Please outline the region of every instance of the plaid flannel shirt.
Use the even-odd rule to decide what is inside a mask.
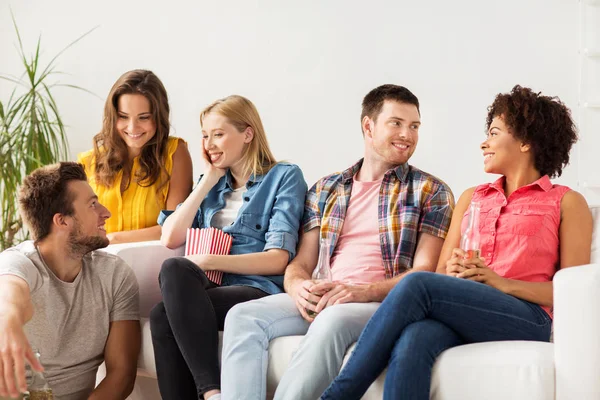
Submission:
[[[391,278],[412,268],[419,233],[427,233],[444,239],[447,235],[454,206],[454,199],[450,188],[441,180],[408,164],[404,164],[386,172],[380,187],[378,207],[379,234],[386,279]],[[337,243],[351,196],[353,178],[362,165],[362,159],[354,165],[341,173],[336,173],[320,179],[309,191],[306,199],[303,220],[303,231],[306,232],[319,226],[321,237],[328,238],[333,245],[332,252]]]

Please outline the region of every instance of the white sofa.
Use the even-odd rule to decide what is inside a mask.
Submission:
[[[600,269],[597,264],[561,270],[556,276],[554,289],[555,300],[554,343],[516,341],[494,342],[460,346],[443,352],[434,366],[431,399],[438,400],[555,400],[577,400],[600,399],[600,291]],[[155,241],[131,244],[109,246],[108,251],[122,257],[135,271],[140,287],[143,339],[138,365],[138,380],[130,399],[141,400],[160,399],[156,379],[156,373],[148,319],[149,311],[161,298],[157,277],[163,260],[169,257],[182,255],[183,249],[169,250]],[[276,339],[271,342],[269,350],[268,387],[271,395],[282,376],[292,355],[300,343],[302,336],[290,336]],[[600,264],[600,207],[591,207],[595,224],[591,262]],[[364,399],[382,399],[385,371],[365,394]],[[100,380],[103,375],[102,369],[98,375]]]

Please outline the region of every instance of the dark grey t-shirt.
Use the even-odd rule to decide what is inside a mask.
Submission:
[[[59,280],[45,264],[32,241],[28,241],[0,253],[0,275],[15,275],[25,280],[29,286],[34,309],[34,316],[25,326],[25,331],[31,344],[40,351],[46,377],[57,400],[75,400],[86,399],[94,388],[97,369],[104,359],[104,351],[109,331],[109,322],[123,320],[139,320],[139,290],[137,281],[131,268],[119,257],[100,251],[91,252],[84,257],[82,270],[73,282],[66,282]]]

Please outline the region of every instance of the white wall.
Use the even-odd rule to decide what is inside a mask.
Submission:
[[[419,144],[411,163],[446,180],[457,196],[469,186],[496,178],[484,173],[479,143],[483,140],[486,109],[497,93],[509,91],[517,83],[560,97],[577,115],[578,79],[578,8],[576,0],[559,0],[353,1],[334,0],[276,1],[152,1],[0,0],[0,72],[17,74],[21,71],[14,47],[16,40],[10,21],[9,5],[13,10],[28,49],[32,49],[40,32],[46,60],[77,36],[95,26],[99,28],[62,56],[58,68],[72,75],[61,79],[87,88],[103,99],[63,88],[56,94],[64,119],[68,124],[72,155],[91,147],[91,138],[100,128],[104,98],[117,77],[126,70],[137,68],[151,69],[162,79],[170,95],[174,133],[188,141],[197,166],[200,142],[198,112],[214,99],[235,93],[247,96],[258,106],[276,157],[296,162],[303,168],[309,186],[322,175],[345,168],[362,155],[363,144],[360,129],[360,105],[363,97],[371,88],[384,83],[402,84],[412,90],[420,99],[423,123]],[[577,150],[559,182],[577,187]],[[0,80],[0,99],[6,100],[11,86]],[[196,165],[195,177],[201,172]]]

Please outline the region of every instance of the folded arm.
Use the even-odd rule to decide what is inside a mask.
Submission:
[[[104,357],[107,372],[105,377],[102,381],[90,395],[89,400],[123,400],[132,392],[135,382],[137,367],[137,361],[140,350],[141,337],[139,321],[135,320],[111,321]]]
[[[216,270],[231,273],[246,275],[280,275],[284,273],[289,259],[288,251],[280,249],[270,249],[260,253],[252,253],[237,255],[214,255],[206,254],[190,255],[186,257],[204,270]]]

